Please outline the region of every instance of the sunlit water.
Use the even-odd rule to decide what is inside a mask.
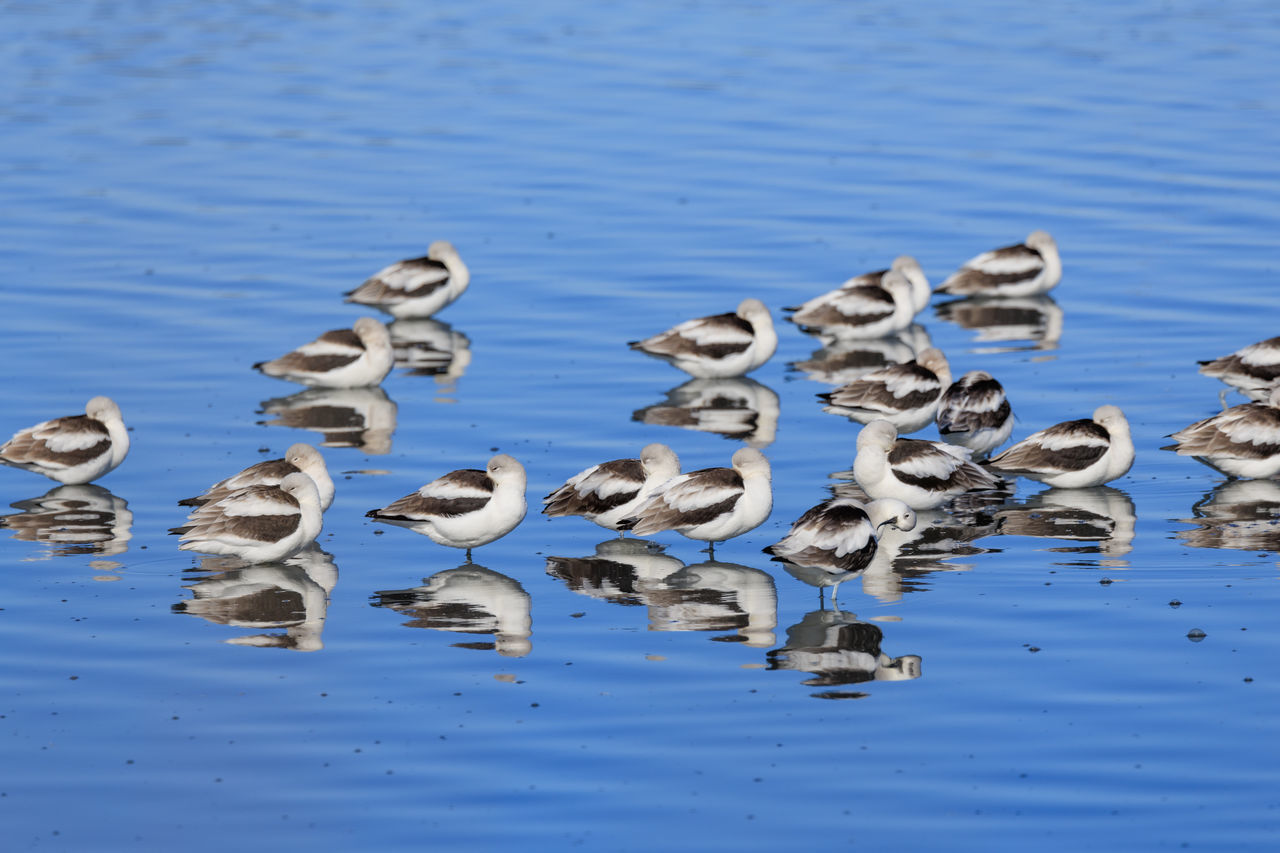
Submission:
[[[1276,486],[1222,481],[1211,469],[1158,450],[1168,433],[1219,408],[1219,388],[1194,363],[1275,334],[1280,15],[1266,4],[1037,7],[1033,4],[461,4],[444,9],[389,1],[357,9],[335,4],[25,4],[6,7],[2,133],[4,434],[110,393],[134,431],[131,457],[95,486],[62,491],[23,471],[0,469],[0,493],[16,514],[0,543],[0,814],[8,849],[556,848],[737,850],[859,845],[868,849],[1273,849],[1280,829]],[[1082,498],[1022,481],[1011,500],[935,514],[888,571],[845,584],[836,610],[760,553],[851,466],[857,427],[819,408],[851,358],[781,322],[778,355],[750,378],[706,388],[624,343],[755,295],[775,311],[911,252],[935,283],[974,253],[1018,240],[1037,227],[1056,235],[1067,272],[1051,298],[998,307],[931,306],[917,331],[949,355],[954,373],[986,368],[1005,384],[1019,419],[1014,438],[1115,402],[1131,419],[1139,456],[1129,476]],[[722,464],[744,442],[763,449],[774,465],[775,511],[762,527],[707,553],[675,534],[631,545],[582,520],[540,517],[536,501],[580,468],[667,441],[689,469]],[[340,296],[388,261],[420,254],[432,239],[451,239],[473,270],[472,290],[430,323],[396,325],[413,358],[374,391],[311,392],[255,374],[249,366],[364,314]],[[177,500],[300,439],[321,443],[339,489],[317,552],[286,566],[238,568],[176,550]],[[363,515],[451,468],[478,467],[497,449],[527,465],[534,512],[508,537],[464,556],[402,529],[374,527]]]

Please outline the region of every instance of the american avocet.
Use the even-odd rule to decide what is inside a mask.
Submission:
[[[1218,378],[1241,391],[1256,401],[1266,400],[1271,390],[1280,380],[1280,337],[1274,337],[1250,345],[1228,355],[1211,360],[1201,361],[1199,371],[1206,375]]]
[[[188,517],[190,523],[170,530],[181,535],[180,549],[238,557],[250,563],[272,562],[288,557],[314,541],[322,526],[319,495],[314,480],[305,473],[296,472],[286,476],[276,485],[251,485],[232,492],[220,499],[196,508]]]
[[[1280,475],[1280,386],[1270,391],[1267,403],[1253,402],[1237,405],[1210,417],[1196,422],[1172,434],[1175,443],[1162,448],[1186,456],[1192,456],[1229,476],[1250,479],[1269,479]]]
[[[939,401],[935,420],[942,439],[948,443],[968,448],[975,458],[982,458],[1009,439],[1013,428],[1014,417],[1003,387],[989,374],[983,371],[970,371],[948,387]]]
[[[1091,419],[1081,419],[1060,423],[1035,433],[1019,442],[990,460],[989,465],[998,471],[1039,481],[1051,486],[1066,488],[1084,488],[1104,484],[1121,476],[1131,468],[1135,453],[1128,422],[1120,409],[1113,405],[1104,405],[1095,410]]]
[[[932,347],[923,351],[915,360],[893,365],[871,372],[837,389],[816,395],[827,403],[823,410],[863,423],[882,418],[893,424],[901,434],[911,433],[922,428],[933,420],[942,393],[951,383],[951,373],[946,357],[938,350]]]
[[[622,519],[629,519],[656,488],[679,473],[679,459],[666,444],[652,443],[643,448],[639,458],[613,460],[594,465],[573,476],[563,485],[545,497],[543,513],[553,517],[577,515],[609,530],[625,530]]]
[[[856,286],[846,285],[813,298],[794,309],[789,319],[807,331],[816,331],[836,339],[877,338],[894,333],[910,325],[918,310],[913,299],[912,284],[904,274],[892,270],[884,273],[877,283],[868,283]]]
[[[296,443],[288,448],[283,458],[261,461],[232,476],[217,482],[200,495],[179,501],[180,506],[199,506],[221,499],[237,489],[252,485],[276,485],[291,473],[302,472],[311,477],[316,484],[322,510],[327,510],[333,500],[335,488],[322,455],[312,446],[302,443]]]
[[[935,442],[900,438],[893,424],[885,420],[875,420],[863,428],[858,436],[853,472],[858,485],[873,499],[897,498],[916,510],[935,507],[964,492],[999,488],[999,479],[970,461],[966,449]]]
[[[744,375],[767,361],[776,350],[777,337],[769,311],[760,300],[748,298],[742,301],[735,312],[710,316],[686,321],[664,332],[629,344],[633,348],[667,361],[676,367],[696,377],[707,378],[724,378]]]
[[[1004,247],[985,252],[969,260],[937,287],[935,292],[958,296],[1028,296],[1047,292],[1059,283],[1063,271],[1056,243],[1047,232],[1038,230],[1031,233],[1023,243]]]
[[[256,363],[252,366],[266,375],[310,386],[330,388],[352,388],[378,385],[392,369],[394,358],[387,327],[374,318],[362,317],[357,320],[351,329],[337,329],[326,332],[317,339],[273,360]]]
[[[659,487],[636,512],[631,532],[643,536],[665,530],[674,530],[690,538],[715,544],[748,532],[763,523],[772,509],[771,472],[769,462],[762,453],[752,448],[741,448],[732,455],[731,468],[708,468],[676,476]]]
[[[465,549],[469,560],[471,549],[497,540],[515,528],[524,517],[526,510],[526,470],[517,460],[506,454],[498,454],[489,460],[485,470],[463,469],[450,472],[426,484],[416,491],[382,508],[368,511],[365,515],[376,520],[404,527],[426,536],[438,544]]]
[[[840,584],[863,573],[876,555],[880,528],[888,523],[907,532],[915,527],[917,514],[901,500],[886,498],[863,504],[850,498],[835,497],[810,508],[795,521],[783,539],[763,549],[795,577],[818,588],[832,587],[832,600],[836,599]]]
[[[61,483],[72,485],[88,483],[108,473],[121,463],[129,451],[130,439],[117,404],[106,396],[97,396],[88,401],[83,415],[66,416],[42,422],[17,433],[0,447],[0,462],[40,474]]]
[[[452,244],[446,241],[436,241],[429,245],[427,256],[399,261],[380,270],[358,287],[346,293],[346,301],[375,307],[397,318],[427,318],[454,301],[466,290],[470,279],[469,271]]]

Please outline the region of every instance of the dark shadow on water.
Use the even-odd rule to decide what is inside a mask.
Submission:
[[[1051,552],[1101,555],[1097,565],[1112,568],[1128,567],[1128,561],[1119,559],[1131,552],[1136,526],[1136,511],[1132,500],[1127,493],[1117,488],[1104,485],[1085,489],[1050,488],[1029,497],[1020,503],[1013,500],[995,512],[999,532],[1003,535],[1036,537],[1078,544],[1064,544],[1047,548]]]
[[[1192,529],[1176,531],[1177,540],[1193,547],[1254,551],[1280,551],[1280,484],[1273,480],[1228,480],[1216,486],[1191,507],[1192,517],[1173,520],[1184,524],[1193,525]]]
[[[929,334],[921,325],[913,325],[887,337],[867,339],[841,339],[816,336],[824,345],[805,360],[788,363],[788,371],[793,374],[800,373],[807,379],[835,386],[844,385],[878,369],[913,360],[924,350],[932,346]]]
[[[172,612],[202,617],[211,623],[258,630],[280,630],[284,633],[264,633],[241,636],[226,640],[228,644],[307,651],[323,649],[322,636],[330,595],[337,582],[338,571],[331,555],[313,545],[282,562],[246,565],[232,557],[204,557],[196,574],[183,577],[190,582],[183,587],[192,593],[192,598],[172,605]]]
[[[761,647],[772,645],[777,618],[777,595],[773,577],[768,572],[738,564],[709,560],[686,566],[678,559],[663,552],[664,546],[647,540],[620,538],[598,543],[595,555],[579,558],[549,557],[546,573],[565,582],[570,589],[585,595],[625,606],[647,606],[649,630],[665,632],[719,632],[724,635],[713,639]]]
[[[9,529],[16,540],[41,543],[46,546],[45,556],[93,555],[116,555],[126,552],[131,536],[133,517],[125,500],[114,495],[103,487],[92,484],[58,486],[39,497],[14,502],[10,505],[21,512],[0,517],[0,528]]]
[[[486,634],[494,636],[493,642],[455,642],[454,647],[495,651],[505,657],[523,657],[531,651],[531,597],[516,579],[473,563],[466,563],[456,568],[445,570],[424,578],[421,585],[407,589],[380,591],[374,594],[372,606],[387,608],[410,618],[404,626],[467,634]]]
[[[647,597],[649,608],[649,629],[655,631],[690,631],[731,632],[715,639],[742,643],[754,647],[767,647],[775,642],[774,630],[777,624],[777,595],[773,577],[765,571],[738,564],[710,560],[686,566],[666,577],[650,591]]]
[[[632,420],[649,424],[669,426],[719,434],[727,438],[741,441],[757,449],[769,446],[775,441],[780,409],[779,397],[772,389],[748,377],[720,379],[696,378],[668,391],[665,401],[634,411]]]
[[[659,586],[663,579],[684,567],[683,561],[664,553],[664,547],[656,542],[632,538],[614,538],[596,544],[594,555],[576,558],[549,556],[546,561],[546,573],[564,582],[569,589],[584,595],[624,606],[648,605],[648,593]]]
[[[802,620],[787,629],[787,640],[783,646],[769,651],[766,656],[769,670],[789,670],[810,673],[813,677],[800,682],[806,686],[827,688],[878,681],[895,681],[916,679],[922,675],[922,659],[914,654],[892,658],[882,652],[883,632],[877,625],[858,620],[856,615],[836,609],[818,609],[805,614]],[[866,692],[829,690],[812,694],[815,698],[832,699],[866,698]]]
[[[260,414],[271,415],[272,419],[258,422],[270,426],[282,426],[319,432],[322,436],[321,444],[326,447],[355,447],[366,453],[376,455],[389,453],[397,420],[397,406],[381,387],[343,389],[311,388],[290,396],[270,399],[261,403]]]
[[[471,362],[470,341],[466,335],[453,329],[450,325],[434,319],[397,319],[388,325],[396,366],[411,375],[433,377],[442,394],[455,392],[457,382],[465,373]]]
[[[962,299],[941,303],[934,308],[937,318],[975,332],[975,346],[972,351],[980,353],[994,353],[1043,350],[1047,351],[1056,350],[1063,332],[1064,312],[1049,295],[1016,298]]]

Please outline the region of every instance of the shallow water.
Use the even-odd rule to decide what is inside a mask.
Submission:
[[[1194,364],[1275,334],[1279,88],[1268,62],[1280,40],[1280,16],[1266,4],[1030,6],[650,4],[379,4],[356,10],[328,4],[9,5],[0,65],[10,83],[0,100],[4,277],[2,429],[12,431],[110,393],[134,431],[131,457],[93,489],[53,496],[100,521],[70,542],[38,541],[39,522],[0,537],[0,811],[12,849],[317,846],[650,849],[656,843],[734,851],[813,842],[904,849],[1026,847],[1273,849],[1277,832],[1277,507],[1272,483],[1228,483],[1198,463],[1158,451],[1168,433],[1218,409],[1219,386]],[[708,389],[623,343],[757,296],[775,311],[911,252],[935,282],[978,251],[1019,240],[1035,227],[1056,235],[1067,272],[1052,297],[990,315],[936,303],[917,319],[956,373],[986,368],[1005,384],[1019,419],[1014,438],[1112,402],[1126,409],[1139,453],[1133,471],[1084,503],[1023,480],[1008,503],[939,516],[887,574],[845,584],[837,611],[760,554],[851,465],[857,426],[822,412],[814,395],[836,384],[820,342],[781,322],[779,353],[749,379],[709,390],[737,411],[707,416],[730,436],[656,423],[655,409],[707,398]],[[745,441],[772,460],[776,503],[769,522],[707,555],[676,534],[631,554],[589,522],[538,516],[474,555],[485,571],[457,573],[463,555],[362,516],[448,469],[479,466],[497,449],[526,463],[533,502],[589,463],[632,455],[651,440],[671,443],[686,469],[722,464]],[[419,254],[433,238],[454,241],[473,272],[472,289],[431,323],[396,330],[427,348],[376,391],[318,394],[255,374],[249,366],[365,314],[340,296],[388,261]],[[320,442],[339,489],[316,554],[300,566],[238,570],[176,550],[177,500],[298,440]],[[0,496],[30,514],[55,483],[4,468]],[[407,613],[428,578],[458,597]],[[320,403],[324,429],[298,426]]]

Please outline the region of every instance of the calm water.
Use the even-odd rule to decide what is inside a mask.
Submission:
[[[374,4],[6,4],[0,101],[3,405],[5,434],[110,393],[133,429],[133,454],[95,489],[45,496],[53,482],[0,469],[0,501],[28,514],[0,537],[0,813],[9,849],[531,848],[744,850],[815,844],[886,849],[1274,849],[1280,829],[1278,487],[1224,482],[1208,468],[1157,450],[1166,434],[1217,409],[1219,384],[1195,373],[1195,362],[1275,334],[1280,124],[1280,13],[1267,4],[911,4]],[[982,317],[967,306],[928,309],[918,320],[958,374],[982,367],[1004,382],[1020,420],[1014,438],[1113,401],[1129,413],[1139,454],[1131,474],[1080,502],[1023,481],[1008,503],[943,514],[899,555],[893,574],[845,584],[837,612],[759,553],[852,464],[856,426],[820,411],[841,355],[783,323],[778,354],[749,380],[708,389],[622,345],[689,317],[728,310],[749,294],[778,310],[909,251],[935,282],[977,251],[1019,240],[1035,227],[1057,236],[1067,273],[1052,298]],[[708,555],[675,534],[631,552],[585,521],[531,516],[460,574],[461,554],[362,516],[439,474],[508,451],[527,465],[533,502],[580,468],[668,441],[688,469],[723,464],[743,441],[763,448],[775,467],[775,510],[767,524]],[[362,315],[340,295],[379,267],[442,238],[455,242],[474,273],[471,291],[431,323],[397,328],[418,359],[375,391],[301,395],[249,366]],[[299,439],[320,442],[339,487],[317,554],[293,566],[236,571],[175,549],[176,500]],[[655,409],[711,396],[738,410],[705,417],[730,435],[663,425]],[[96,518],[69,542],[40,541],[39,511],[71,506]]]

